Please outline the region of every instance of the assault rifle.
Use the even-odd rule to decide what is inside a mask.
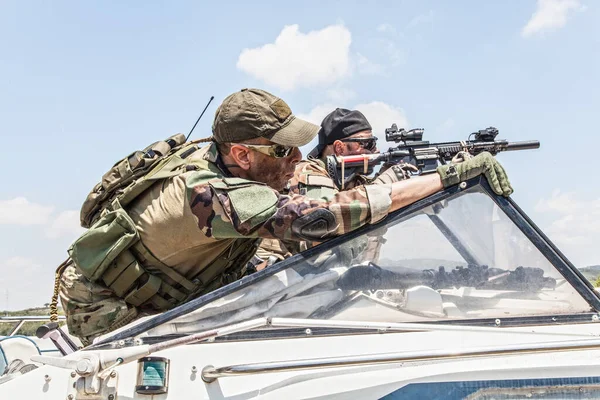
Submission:
[[[356,155],[339,157],[327,156],[327,170],[341,190],[359,174],[368,175],[372,173],[375,166],[382,164],[395,164],[408,163],[414,165],[418,170],[419,175],[434,172],[439,165],[448,163],[461,152],[466,152],[474,156],[483,152],[488,152],[494,155],[503,151],[512,151],[534,149],[540,148],[540,142],[536,140],[516,142],[495,139],[498,134],[498,129],[491,127],[470,134],[466,141],[432,143],[423,140],[423,129],[419,128],[409,130],[399,129],[395,123],[389,128],[385,129],[386,141],[399,144],[382,153]]]
[[[514,271],[495,268],[489,268],[485,265],[478,265],[458,266],[448,271],[441,265],[438,270],[430,269],[422,270],[403,267],[393,267],[394,271],[382,268],[372,262],[367,266],[355,266],[344,273],[337,282],[338,287],[345,290],[405,289],[419,285],[425,285],[435,289],[444,289],[464,287],[474,287],[478,289],[510,290],[517,291],[535,292],[545,289],[554,289],[557,281],[553,278],[544,276],[544,271],[540,268],[518,266]]]

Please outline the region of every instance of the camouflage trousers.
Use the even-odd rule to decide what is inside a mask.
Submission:
[[[127,304],[124,300],[118,297],[109,289],[103,285],[88,281],[72,263],[63,271],[60,281],[60,299],[67,318],[67,325],[70,333],[80,338],[83,344],[87,346],[97,337],[119,328],[129,323],[138,317],[139,312],[137,308]]]

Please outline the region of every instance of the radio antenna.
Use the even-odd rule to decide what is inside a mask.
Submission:
[[[202,112],[192,128],[191,129],[186,138],[186,142],[187,141],[198,123],[202,117],[208,107],[213,100],[215,96],[211,96],[203,111]]]

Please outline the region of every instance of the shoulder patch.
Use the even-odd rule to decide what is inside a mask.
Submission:
[[[228,211],[236,215],[240,224],[248,224],[250,230],[263,223],[275,213],[278,198],[273,189],[263,184],[239,178],[226,178],[221,180],[216,180],[208,182],[211,187],[217,191],[222,193],[229,199],[230,207]],[[226,203],[222,201],[221,196],[217,196],[226,210],[227,208]]]

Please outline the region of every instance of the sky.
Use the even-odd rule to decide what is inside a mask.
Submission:
[[[0,137],[3,143],[0,163],[0,310],[43,305],[51,300],[54,270],[67,256],[66,250],[83,230],[79,226],[79,207],[92,187],[115,162],[135,150],[179,132],[187,133],[211,96],[216,97],[194,132],[194,138],[208,137],[216,106],[229,94],[246,87],[263,88],[284,99],[295,114],[317,123],[336,107],[356,108],[365,114],[379,137],[393,122],[404,128],[423,127],[427,139],[434,142],[466,139],[469,133],[492,125],[500,130],[499,138],[511,140],[541,140],[540,150],[499,154],[515,190],[513,198],[577,266],[600,264],[599,238],[600,190],[597,181],[600,140],[597,127],[600,105],[600,3],[589,0],[529,0],[497,2],[470,0],[379,1],[225,2],[165,1],[0,1]]]

